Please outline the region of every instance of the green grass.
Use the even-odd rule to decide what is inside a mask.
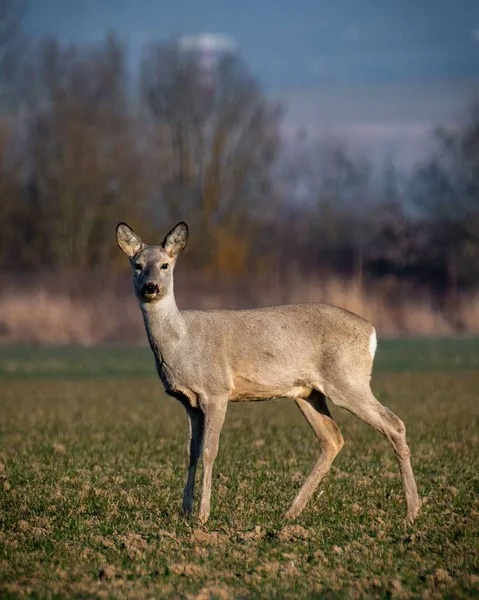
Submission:
[[[134,347],[122,346],[97,346],[90,348],[75,346],[58,347],[22,346],[0,346],[0,379],[11,378],[67,378],[71,379],[121,377],[157,377],[153,357],[149,347],[143,346]],[[479,338],[444,338],[446,339],[394,340],[380,340],[375,360],[374,373],[410,372],[442,370],[464,370],[479,369]]]
[[[0,350],[0,597],[212,598],[299,597],[328,598],[470,598],[479,596],[479,395],[479,340],[382,341],[372,384],[378,398],[406,422],[419,491],[424,500],[422,513],[412,528],[403,523],[405,507],[394,456],[385,439],[357,419],[331,407],[347,442],[313,500],[293,525],[281,517],[319,454],[319,444],[292,401],[230,405],[215,469],[211,519],[205,528],[183,518],[180,512],[185,463],[186,418],[179,403],[163,395],[148,348],[4,348]]]
[[[146,346],[132,347],[124,346],[97,346],[90,348],[78,346],[54,347],[24,346],[0,346],[0,379],[11,378],[34,378],[85,379],[117,377],[152,377],[156,376],[154,359],[150,349]]]

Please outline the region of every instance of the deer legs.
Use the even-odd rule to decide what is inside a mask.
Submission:
[[[210,401],[204,408],[204,416],[205,422],[203,448],[203,483],[199,514],[200,521],[204,523],[208,520],[210,512],[210,505],[212,478],[212,471],[214,462],[218,453],[220,433],[223,426],[226,414],[227,404],[227,398]]]
[[[407,445],[404,424],[397,416],[377,401],[368,386],[351,386],[329,385],[325,391],[330,399],[336,404],[354,414],[384,435],[391,445],[396,455],[401,475],[407,507],[407,521],[412,522],[419,512],[420,502],[410,461],[410,451]],[[203,482],[199,514],[199,519],[204,523],[209,519],[213,465],[218,452],[220,434],[224,423],[227,405],[227,398],[204,398],[200,408],[187,407],[189,422],[189,465],[183,500],[183,508],[186,515],[192,512],[195,475],[199,458],[203,452]],[[333,461],[343,446],[343,438],[327,407],[325,395],[315,389],[307,399],[297,398],[296,402],[320,442],[322,452],[311,473],[303,485],[286,513],[286,518],[294,518],[300,514],[323,478],[328,472]]]
[[[198,462],[201,455],[204,430],[204,416],[201,409],[188,406],[186,409],[188,418],[189,429],[188,430],[188,442],[187,446],[188,458],[188,471],[186,484],[184,489],[183,500],[183,510],[185,514],[189,516],[192,512],[196,471]]]
[[[296,398],[296,403],[318,438],[321,444],[322,452],[311,473],[301,488],[285,515],[286,518],[292,519],[300,514],[313,494],[320,482],[328,472],[334,459],[341,449],[344,442],[340,431],[329,412],[324,395],[316,390],[306,399]]]
[[[391,445],[396,455],[402,479],[407,508],[407,522],[413,522],[419,511],[421,503],[418,494],[415,480],[410,461],[410,451],[406,442],[405,427],[401,419],[377,401],[369,388],[350,386],[346,387],[332,386],[326,390],[329,398],[336,404],[354,414],[384,435]],[[322,393],[314,391],[307,399],[296,399],[297,404],[319,439],[322,447],[322,453],[308,478],[301,488],[285,516],[289,518],[293,518],[300,514],[313,494],[321,480],[328,472],[334,459],[343,445],[343,438],[327,407],[325,397]]]
[[[348,385],[347,387],[339,386],[333,386],[327,390],[328,397],[336,404],[354,414],[380,432],[390,443],[396,455],[402,480],[407,509],[406,519],[411,524],[418,514],[421,503],[417,490],[415,479],[410,461],[410,451],[406,441],[406,432],[404,424],[400,418],[387,408],[382,405],[374,396],[369,386],[354,386]]]
[[[202,408],[186,407],[189,420],[188,452],[189,456],[188,474],[183,497],[183,511],[188,515],[192,512],[196,471],[199,458],[203,454],[203,482],[199,514],[199,518],[203,523],[207,521],[210,513],[210,506],[213,465],[218,452],[220,435],[226,415],[227,399],[218,399],[214,398],[202,403]]]

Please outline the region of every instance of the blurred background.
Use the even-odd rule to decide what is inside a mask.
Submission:
[[[126,260],[115,244],[116,222],[127,221],[147,243],[161,243],[165,233],[181,219],[190,225],[190,244],[178,264],[175,281],[178,306],[243,308],[285,302],[328,301],[351,310],[374,322],[382,335],[449,335],[479,332],[479,3],[475,0],[427,0],[388,2],[377,0],[272,1],[168,0],[0,0],[0,342],[89,343],[145,341]]]

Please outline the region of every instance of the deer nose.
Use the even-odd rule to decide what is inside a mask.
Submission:
[[[142,290],[143,294],[154,295],[159,293],[159,288],[157,284],[151,282],[144,285]]]

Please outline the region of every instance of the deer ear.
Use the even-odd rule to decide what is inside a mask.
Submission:
[[[180,222],[166,235],[164,240],[162,246],[171,257],[175,257],[184,250],[187,244],[188,238],[188,228],[185,222]]]
[[[119,223],[116,230],[117,238],[117,243],[120,248],[125,254],[131,258],[139,251],[143,244],[139,236],[125,223]]]

